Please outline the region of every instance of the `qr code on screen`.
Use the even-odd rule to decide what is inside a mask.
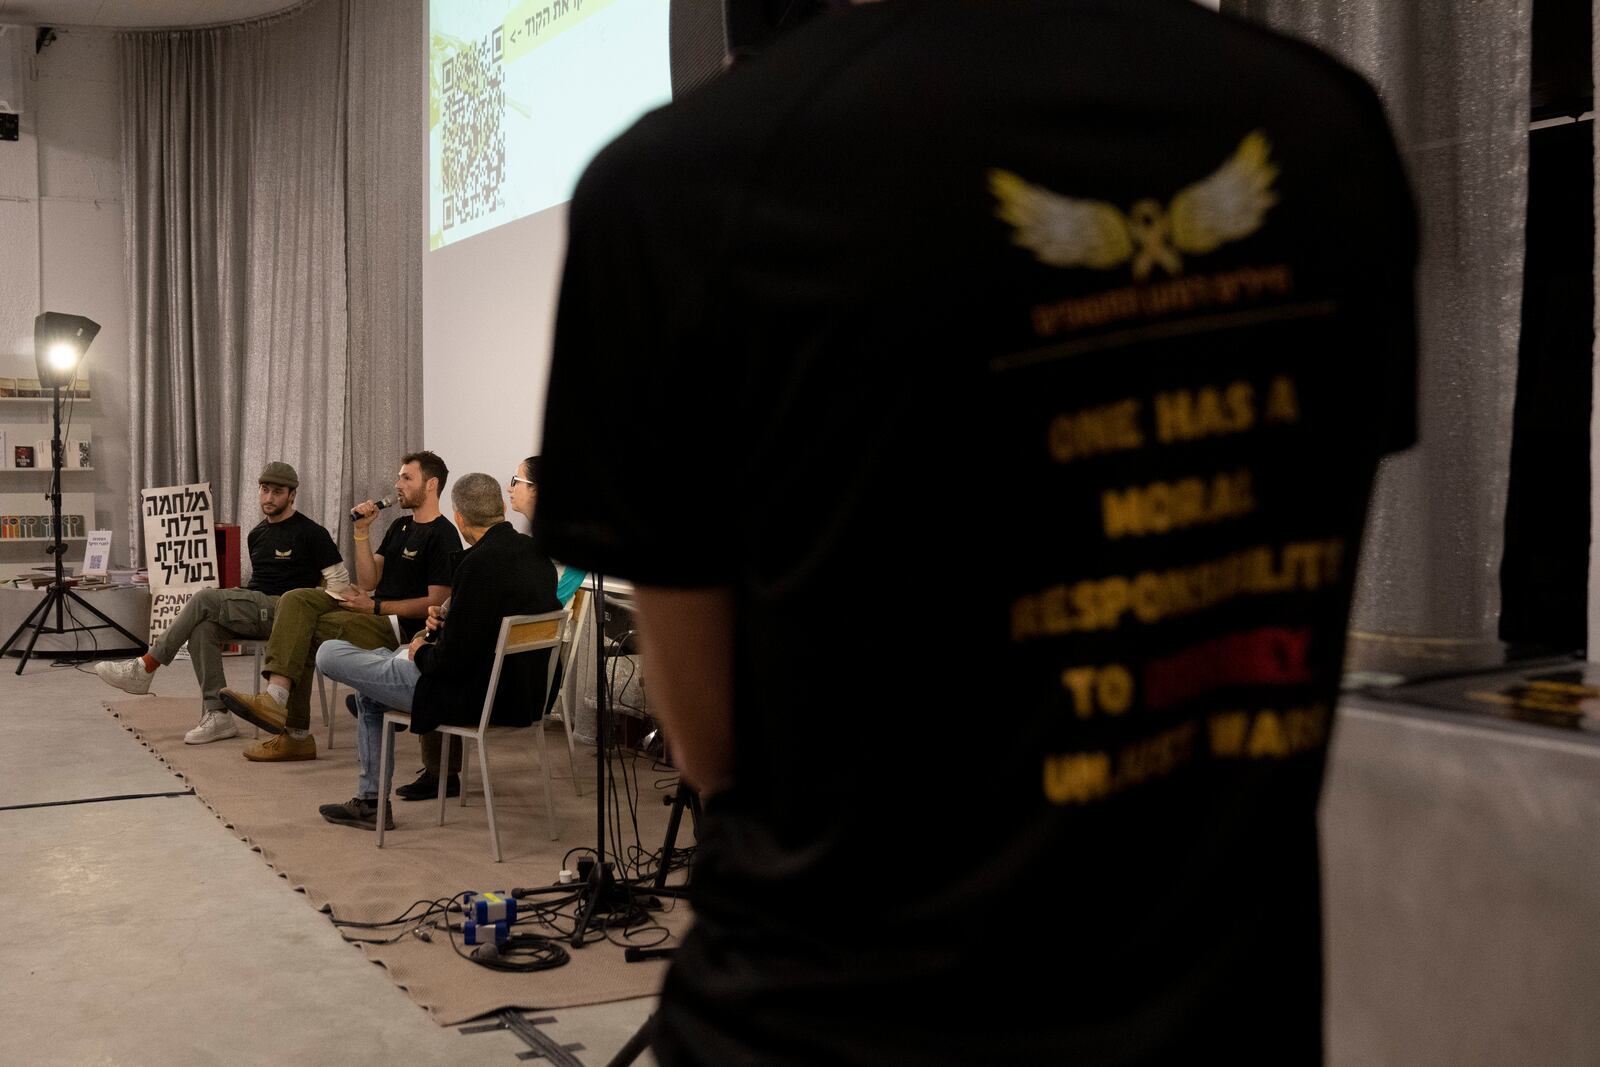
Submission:
[[[445,60],[442,72],[442,165],[443,227],[447,229],[465,224],[504,206],[503,185],[506,169],[505,100],[502,29],[498,28]]]

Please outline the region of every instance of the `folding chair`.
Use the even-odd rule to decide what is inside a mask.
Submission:
[[[251,651],[254,657],[252,674],[254,687],[253,693],[259,694],[261,690],[266,639],[253,639],[239,638],[234,641],[242,651]],[[326,749],[331,749],[333,745],[336,721],[329,695],[325,687],[325,679],[318,670],[315,676],[323,719],[327,729]],[[333,695],[337,696],[338,682],[333,682]],[[253,734],[257,739],[260,735],[260,728],[256,727]]]
[[[576,795],[582,796],[581,781],[576,771],[575,741],[574,736],[577,680],[578,676],[576,657],[590,612],[586,610],[590,590],[579,588],[569,603],[570,618],[563,643],[557,654],[561,660],[563,673],[553,716],[561,721],[566,737],[572,781]]]
[[[559,649],[568,628],[570,611],[564,609],[544,614],[507,616],[502,621],[479,724],[475,727],[438,726],[439,733],[475,742],[478,747],[478,761],[484,789],[488,825],[494,861],[501,862],[501,852],[494,811],[486,742],[503,663],[506,657],[544,649]],[[385,712],[380,751],[379,783],[389,781],[393,731],[410,725],[411,713],[391,710]],[[544,730],[540,728],[536,732],[543,775],[549,835],[553,841],[558,836],[554,817],[551,776],[545,749]],[[377,847],[383,847],[390,791],[380,783],[377,816]],[[538,706],[541,716],[533,725],[542,727],[542,712],[548,703],[558,657],[552,654]],[[443,826],[448,775],[441,773],[438,797],[438,824]],[[463,760],[461,804],[466,805],[468,764]]]

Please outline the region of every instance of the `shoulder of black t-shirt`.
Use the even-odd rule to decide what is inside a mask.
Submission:
[[[396,541],[408,531],[412,522],[411,516],[407,514],[399,517],[387,528],[378,548],[380,555],[383,549],[390,546],[391,542]]]
[[[447,539],[451,545],[453,549],[460,549],[461,539],[458,531],[450,519],[441,514],[438,518],[427,524],[430,531],[430,537]]]
[[[381,553],[382,548],[409,536],[412,529],[416,527],[426,528],[428,539],[444,538],[449,541],[452,549],[459,548],[460,540],[459,534],[450,519],[442,514],[435,519],[425,523],[417,522],[412,515],[407,514],[396,519],[386,531],[379,548]]]
[[[292,516],[277,523],[272,523],[266,517],[261,518],[249,532],[247,536],[247,543],[252,544],[260,537],[271,534],[278,535],[294,530],[305,518],[302,513],[296,511]]]

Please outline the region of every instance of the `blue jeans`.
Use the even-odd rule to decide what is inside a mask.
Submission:
[[[350,686],[358,695],[359,724],[357,737],[360,768],[357,797],[374,801],[379,794],[380,745],[384,742],[383,716],[386,709],[410,711],[413,694],[420,672],[410,659],[393,650],[366,650],[340,639],[321,644],[316,655],[316,667],[328,679]],[[391,786],[394,761],[390,734],[390,780],[380,784],[386,794]]]

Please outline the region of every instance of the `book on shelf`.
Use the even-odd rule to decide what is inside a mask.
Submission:
[[[52,515],[0,515],[0,540],[35,539],[44,539],[53,537],[55,533],[55,523]],[[86,536],[87,522],[82,514],[63,514],[61,518],[61,537],[66,538],[82,538]]]
[[[13,466],[18,469],[35,468],[35,451],[32,445],[14,445],[12,450]]]
[[[0,398],[13,398],[17,397],[18,393],[17,379],[14,377],[0,377]]]
[[[20,377],[16,379],[17,385],[16,396],[24,398],[37,398],[45,395],[38,378],[26,378]]]

